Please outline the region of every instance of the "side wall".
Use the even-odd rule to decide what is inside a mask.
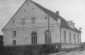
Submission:
[[[79,46],[80,43],[82,42],[80,41],[81,38],[80,38],[80,33],[77,32],[67,28],[64,27],[61,27],[61,42],[64,48],[65,47],[65,43],[68,46],[67,48],[71,46],[71,47],[73,46],[74,47],[74,46],[76,47]],[[66,40],[65,40],[64,35],[65,35],[64,33],[64,30],[66,32]],[[74,37],[74,34],[75,34],[75,37]],[[70,33],[72,34],[70,35]],[[65,41],[67,41],[65,42]],[[63,44],[64,44],[64,45]]]

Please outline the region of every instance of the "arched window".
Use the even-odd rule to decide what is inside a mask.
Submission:
[[[66,31],[64,31],[64,43],[66,43]]]
[[[69,34],[69,41],[71,44],[71,31]]]
[[[76,37],[74,33],[74,42],[76,45]]]
[[[45,42],[46,44],[50,44],[51,42],[51,32],[47,30],[45,32]]]
[[[31,34],[32,38],[32,44],[37,44],[37,34],[34,30]]]
[[[79,36],[78,34],[78,45],[80,43]]]

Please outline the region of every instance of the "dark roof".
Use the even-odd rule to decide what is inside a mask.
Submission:
[[[81,33],[82,32],[75,27],[74,29],[68,26],[68,22],[63,18],[60,16],[61,20],[61,27],[65,27],[77,32]]]
[[[63,18],[61,16],[61,27],[65,27],[77,32],[81,33],[81,31],[76,28],[77,27],[73,28],[72,28],[68,26],[68,22]]]
[[[68,22],[63,18],[60,16],[61,20],[61,26],[68,26]]]

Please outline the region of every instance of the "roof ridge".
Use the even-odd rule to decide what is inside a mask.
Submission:
[[[56,14],[56,13],[52,11],[47,8],[46,8],[43,6],[34,1],[31,0],[32,3],[33,1],[33,3],[38,5],[45,9],[46,9]]]

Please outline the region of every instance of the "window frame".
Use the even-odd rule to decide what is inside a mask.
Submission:
[[[69,41],[71,44],[71,32],[69,32]]]
[[[13,37],[16,37],[16,31],[13,31]]]
[[[74,32],[74,42],[76,45],[76,34]]]
[[[80,41],[79,33],[77,37],[78,37],[78,43],[79,45]]]
[[[13,40],[13,46],[16,46],[16,40]]]
[[[31,38],[32,44],[37,44],[37,32],[33,31],[31,34],[31,37],[32,39]]]
[[[45,33],[45,44],[51,44],[51,31],[46,30]]]
[[[64,29],[64,43],[66,43],[66,31]]]

